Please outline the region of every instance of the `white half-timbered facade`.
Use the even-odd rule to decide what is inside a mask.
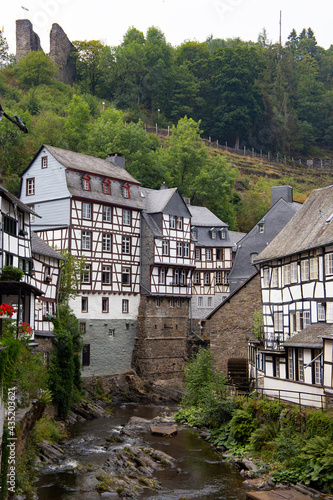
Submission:
[[[264,332],[263,347],[258,355],[252,358],[252,363],[263,377],[265,387],[303,392],[313,395],[313,406],[319,403],[325,391],[332,391],[332,377],[329,381],[324,371],[332,361],[333,352],[326,351],[323,359],[323,337],[332,329],[333,321],[333,185],[329,187],[313,191],[304,204],[285,227],[258,257],[255,262],[260,265]],[[260,357],[261,363],[256,362]]]
[[[193,296],[191,300],[191,315],[195,322],[193,328],[198,319],[203,319],[219,305],[226,297],[229,293],[229,274],[232,267],[233,248],[234,244],[229,237],[228,225],[215,216],[210,210],[205,207],[198,207],[187,204],[192,216],[191,223],[191,232],[192,240],[195,246],[194,254],[195,260],[195,269],[193,273]]]
[[[141,200],[140,185],[125,169],[124,159],[116,155],[105,160],[49,146],[42,146],[32,162],[22,175],[20,199],[36,209],[42,218],[34,223],[34,228],[41,238],[56,249],[67,249],[75,256],[85,258],[85,271],[82,277],[80,296],[70,301],[70,305],[79,320],[84,333],[83,366],[83,377],[89,377],[122,373],[131,367],[131,359],[136,333],[136,325],[140,293],[140,215],[143,205]]]
[[[32,274],[33,266],[31,244],[31,234],[30,217],[36,215],[32,210],[4,188],[0,186],[0,210],[1,214],[0,249],[0,269],[6,266],[13,266],[20,269],[24,274],[21,281],[0,281],[0,302],[11,305],[18,310],[12,317],[17,323],[18,328],[22,322],[29,323],[34,332],[35,324],[35,298],[42,295],[42,291],[36,287],[32,279]],[[32,333],[30,340],[34,338]]]

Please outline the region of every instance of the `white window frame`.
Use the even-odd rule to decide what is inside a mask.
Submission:
[[[131,225],[131,213],[129,209],[123,209],[123,225]]]
[[[263,286],[264,288],[268,288],[270,283],[270,271],[269,267],[264,267],[263,270]]]
[[[201,280],[200,276],[200,272],[196,271],[195,270],[193,280],[194,284],[200,284]]]
[[[206,259],[207,261],[211,261],[212,259],[212,249],[208,248],[206,250]]]
[[[103,252],[111,252],[111,239],[112,241],[111,234],[109,233],[103,233],[102,240],[102,244]]]
[[[309,260],[306,259],[301,261],[301,281],[308,281],[310,278],[310,269]]]
[[[90,251],[91,249],[91,232],[89,231],[82,231],[82,250],[86,250]]]
[[[291,283],[291,271],[290,264],[286,264],[285,266],[284,264],[284,284],[287,285]]]
[[[166,281],[166,268],[162,267],[161,269],[160,267],[159,274],[159,284],[164,285],[165,285]]]
[[[326,276],[331,275],[333,274],[333,253],[327,253],[325,256],[325,272]]]
[[[297,283],[298,281],[298,266],[297,262],[291,262],[290,265],[290,277],[291,283]]]
[[[273,315],[274,319],[274,332],[278,333],[282,333],[283,331],[283,312],[281,311],[275,311]]]
[[[170,229],[176,229],[176,216],[172,215],[170,215],[169,218],[169,225]]]
[[[177,217],[176,222],[176,226],[177,230],[182,230],[183,228],[183,218],[181,217]]]
[[[190,254],[190,244],[188,243],[184,243],[183,246],[183,254],[184,258],[189,258]]]
[[[318,279],[319,274],[318,273],[318,261],[317,257],[314,257],[310,259],[310,279]]]
[[[211,280],[210,273],[208,272],[204,272],[203,276],[204,280],[204,285],[209,285],[211,284]]]
[[[82,202],[82,218],[90,220],[92,215],[91,204],[92,203]]]
[[[182,257],[183,253],[183,243],[178,241],[176,243],[176,256],[178,257]]]
[[[107,265],[103,265],[102,268],[102,284],[106,285],[110,285],[111,283],[111,266]]]
[[[279,286],[278,273],[278,269],[279,268],[276,267],[272,268],[272,272],[271,285],[273,287],[277,287]]]
[[[112,208],[110,206],[104,205],[103,206],[103,222],[111,222],[112,218]]]
[[[198,296],[198,307],[201,308],[203,307],[203,296]]]
[[[317,307],[317,318],[318,322],[327,320],[326,319],[326,308],[324,303],[318,302]]]
[[[130,255],[131,251],[131,237],[129,236],[123,236],[122,239],[122,254],[125,255]]]
[[[302,348],[298,348],[298,381],[303,382],[304,382],[304,351]]]

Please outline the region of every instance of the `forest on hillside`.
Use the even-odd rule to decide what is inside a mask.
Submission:
[[[74,57],[76,72],[74,86],[57,81],[57,69],[43,52],[32,52],[18,61],[9,52],[5,37],[0,31],[0,104],[10,116],[19,115],[30,131],[25,135],[7,119],[0,122],[0,182],[12,192],[18,194],[19,176],[43,143],[103,158],[114,152],[125,154],[128,171],[147,187],[158,188],[164,180],[171,187],[177,186],[183,196],[189,196],[194,204],[204,204],[229,225],[230,229],[249,230],[248,208],[236,188],[240,185],[238,168],[234,168],[226,156],[206,147],[200,137],[208,137],[231,146],[253,148],[283,155],[310,155],[323,158],[332,156],[333,136],[333,46],[326,50],[318,46],[311,27],[298,34],[293,30],[284,46],[270,42],[264,29],[256,42],[245,42],[239,39],[208,39],[204,42],[188,41],[176,47],[171,46],[158,28],[150,27],[145,35],[132,26],[126,33],[120,46],[110,47],[99,41],[76,41]],[[262,216],[269,207],[269,181],[263,189],[267,195],[260,200],[258,179],[251,180],[255,184],[252,205],[256,217]],[[145,133],[144,124],[161,128],[171,126],[171,134],[167,138]],[[279,182],[292,181],[290,177]],[[301,196],[307,194],[305,186]]]

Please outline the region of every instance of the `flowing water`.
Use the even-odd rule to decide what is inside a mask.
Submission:
[[[153,436],[149,433],[141,433],[140,438],[144,443],[156,449],[163,451],[177,460],[176,468],[168,468],[154,473],[154,477],[161,483],[162,487],[158,492],[148,489],[135,498],[141,499],[160,500],[193,500],[245,500],[245,490],[242,485],[243,479],[236,468],[221,461],[221,456],[206,442],[199,438],[197,431],[189,429],[183,429],[178,432],[176,436],[168,438]],[[112,417],[106,418],[94,419],[81,424],[72,425],[70,437],[63,446],[66,458],[61,465],[49,467],[47,471],[40,475],[38,483],[38,500],[100,500],[101,496],[93,490],[97,481],[94,472],[78,472],[74,470],[77,464],[88,464],[92,468],[101,467],[115,447],[121,447],[132,444],[131,437],[126,438],[126,443],[107,445],[106,437],[120,433],[122,427],[127,423],[131,416],[141,417],[151,419],[165,412],[165,407],[133,405],[114,406]],[[116,495],[109,495],[104,498],[120,498]]]

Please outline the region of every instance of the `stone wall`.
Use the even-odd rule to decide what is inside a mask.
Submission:
[[[75,50],[74,45],[72,44],[63,30],[58,24],[54,23],[51,30],[50,35],[50,52],[49,56],[52,61],[58,66],[59,75],[59,79],[63,82],[72,85],[74,81],[75,71],[75,66],[73,58],[72,60],[72,55]]]
[[[16,59],[17,61],[22,57],[26,56],[29,52],[34,51],[40,51],[42,50],[39,37],[33,30],[33,27],[30,21],[26,19],[16,20]]]
[[[174,298],[174,307],[170,307],[170,298],[166,297],[141,296],[138,319],[138,332],[134,355],[133,356],[133,365],[141,377],[152,380],[175,379],[182,379],[185,363],[189,353],[189,298],[181,298],[177,307],[177,298]]]
[[[210,348],[215,361],[216,368],[219,369],[226,377],[228,374],[228,359],[246,359],[248,364],[248,344],[247,335],[253,333],[253,324],[254,312],[262,309],[261,293],[260,288],[260,278],[258,273],[253,278],[249,279],[240,289],[230,296],[205,324],[205,330],[209,331],[210,335]]]

